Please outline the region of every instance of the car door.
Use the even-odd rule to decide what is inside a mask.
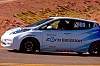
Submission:
[[[61,21],[65,21],[61,19],[61,20],[55,20],[55,21],[53,21],[52,23],[49,24],[49,26],[52,26],[53,27],[53,29],[51,29],[49,28],[49,30],[48,29],[44,29],[44,28],[46,28],[48,25],[45,25],[41,28],[44,29],[43,31],[43,50],[49,50],[49,51],[69,51],[70,50],[70,41],[69,40],[71,38],[71,31],[69,30],[60,29],[60,28],[58,29],[59,25],[61,25],[61,23],[60,22],[65,23]],[[63,27],[62,25],[61,27]],[[62,24],[65,25],[65,24]],[[60,24],[59,23],[60,23]],[[59,25],[58,24],[59,24]]]
[[[88,49],[90,45],[90,43],[93,41],[89,39],[88,37],[95,33],[96,32],[91,32],[92,29],[90,28],[92,28],[91,23],[86,22],[82,21],[76,21],[74,24],[74,29],[72,31],[72,37],[71,46],[71,50],[78,52],[84,52],[88,51]]]
[[[89,42],[90,41],[84,41],[83,39],[87,37],[88,36],[90,35],[84,30],[73,30],[72,33],[72,37],[71,46],[71,50],[78,52],[82,52],[87,51],[87,47],[90,47],[88,46]]]

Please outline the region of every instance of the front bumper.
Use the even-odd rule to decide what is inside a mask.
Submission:
[[[22,34],[18,33],[20,34],[15,34],[9,35],[9,33],[4,33],[1,38],[1,46],[6,47],[13,49],[19,50],[20,46],[20,44],[22,40],[20,36],[22,36]]]
[[[10,39],[2,38],[1,39],[1,46],[6,47],[10,47],[12,45],[13,41],[13,40],[9,38]]]

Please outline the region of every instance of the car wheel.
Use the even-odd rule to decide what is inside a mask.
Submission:
[[[23,40],[20,46],[20,51],[23,52],[35,52],[36,50],[36,41],[32,38],[27,38]]]
[[[84,53],[82,52],[78,52],[77,51],[78,55],[82,55]]]
[[[93,43],[92,43],[89,49],[89,54],[92,55],[100,55],[100,43],[99,45],[100,42],[95,42]]]

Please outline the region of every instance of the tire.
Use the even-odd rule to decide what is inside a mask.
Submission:
[[[36,50],[36,43],[37,43],[34,38],[27,38],[25,39],[21,42],[20,49],[21,52],[30,52],[34,53]]]
[[[100,54],[100,43],[99,45],[100,42],[95,42],[93,43],[92,43],[89,49],[89,54],[91,55],[95,55],[99,56]]]
[[[84,53],[82,52],[78,52],[77,51],[78,55],[82,55]]]

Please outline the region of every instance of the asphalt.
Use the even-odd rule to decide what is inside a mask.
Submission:
[[[71,52],[44,52],[32,54],[30,53],[21,53],[17,51],[12,51],[14,50],[4,48],[0,48],[0,66],[24,66],[22,65],[27,66],[100,66],[100,56],[91,56],[88,54],[78,55],[77,53]]]

